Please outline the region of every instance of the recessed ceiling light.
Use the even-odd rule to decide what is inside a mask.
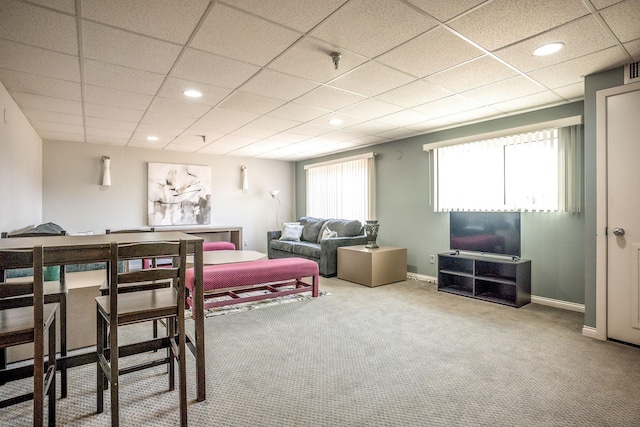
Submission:
[[[182,92],[185,96],[193,98],[197,98],[202,97],[202,93],[201,92],[194,89],[189,89],[191,90],[186,90]]]
[[[553,43],[549,43],[539,47],[535,50],[534,50],[533,54],[536,56],[543,56],[550,55],[557,52],[563,48],[564,44],[559,42],[555,42]]]
[[[155,136],[147,136],[146,139],[150,141],[158,141],[159,139],[159,137]]]
[[[329,124],[333,126],[337,126],[342,124],[343,122],[343,120],[339,118],[333,118],[329,120]]]

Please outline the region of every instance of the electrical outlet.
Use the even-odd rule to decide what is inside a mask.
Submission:
[[[247,247],[248,245],[248,241],[246,240],[244,240],[244,246]]]
[[[435,255],[430,255],[429,257],[429,261],[431,264],[435,264]]]

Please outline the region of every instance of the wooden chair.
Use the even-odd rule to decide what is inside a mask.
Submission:
[[[97,413],[103,412],[103,396],[106,379],[110,383],[112,427],[119,425],[119,375],[167,363],[169,367],[169,391],[175,388],[175,358],[178,362],[181,425],[187,425],[186,374],[185,348],[186,342],[184,313],[185,309],[185,277],[187,241],[173,242],[138,243],[119,245],[115,242],[111,244],[111,255],[109,279],[109,295],[96,297],[97,311]],[[144,342],[127,346],[126,355],[119,346],[119,328],[131,324],[158,319],[167,319],[168,338],[166,343],[170,350],[168,357],[119,370],[119,358],[148,351]],[[152,268],[120,273],[117,267],[118,261],[123,261],[143,258],[173,258],[178,260],[172,268]],[[152,286],[159,281],[171,281],[172,286],[168,288],[143,290],[146,285]],[[119,293],[120,285],[134,285],[139,289],[135,292]]]
[[[45,304],[55,303],[59,304],[59,310],[58,317],[59,327],[60,353],[61,357],[67,356],[67,299],[68,291],[66,283],[65,266],[60,264],[59,269],[59,280],[55,281],[46,281],[44,284],[44,292]],[[67,231],[63,230],[59,234],[43,233],[33,233],[12,235],[5,232],[1,232],[0,237],[5,238],[36,237],[42,237],[60,235],[65,236]],[[67,369],[64,365],[60,370],[61,374],[61,398],[67,397]],[[0,352],[0,369],[5,368],[7,363],[6,354],[6,349]],[[0,281],[7,280],[7,268],[0,266]],[[29,266],[18,267],[20,268],[31,267]]]
[[[45,304],[43,285],[43,246],[37,246],[33,250],[17,251],[0,251],[0,263],[7,268],[21,268],[25,265],[32,265],[34,277],[26,281],[0,283],[0,347],[5,348],[27,343],[34,343],[33,379],[34,383],[33,392],[5,400],[0,403],[0,408],[33,399],[33,426],[42,426],[44,422],[44,399],[48,396],[48,426],[55,426],[56,408],[55,390],[56,386],[55,376],[56,372],[56,319],[57,304]],[[0,374],[1,384],[20,378],[12,375],[15,369],[1,369]],[[45,361],[45,336],[48,332],[48,357]],[[24,299],[29,299],[32,303],[28,306],[24,305]]]

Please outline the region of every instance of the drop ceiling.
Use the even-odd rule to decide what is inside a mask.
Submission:
[[[51,140],[294,161],[357,148],[583,99],[585,75],[640,60],[640,0],[490,0],[222,0],[103,0],[1,0],[0,5],[0,80],[44,141]],[[549,42],[564,42],[564,50],[547,57],[532,56],[533,49]],[[204,96],[189,100],[181,92],[197,88]],[[338,69],[334,68],[331,52],[341,53]],[[333,117],[343,120],[340,125],[328,124]],[[158,141],[146,140],[152,134]]]

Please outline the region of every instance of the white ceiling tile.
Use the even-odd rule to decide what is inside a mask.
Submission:
[[[241,88],[243,91],[253,93],[264,96],[287,101],[293,100],[301,95],[310,91],[319,85],[310,81],[267,69],[265,69],[255,76]]]
[[[281,24],[295,29],[304,32],[308,31],[343,4],[347,0],[325,0],[321,1],[313,0],[271,0],[267,2],[263,0],[225,0],[226,3]]]
[[[475,88],[483,86],[518,75],[516,71],[490,56],[485,56],[475,60],[464,63],[458,66],[433,75],[425,78],[425,80],[446,89],[459,93]]]
[[[369,58],[373,58],[414,37],[435,26],[437,22],[424,14],[419,12],[402,2],[383,0],[351,0],[312,31],[311,35],[363,55]]]
[[[197,151],[198,147],[190,145],[186,145],[177,143],[175,141],[163,147],[163,150],[175,151],[180,152],[190,152],[192,153]]]
[[[348,128],[358,132],[368,134],[377,134],[381,132],[387,131],[392,129],[394,126],[387,123],[383,123],[375,120],[363,122],[359,123],[361,124],[354,125]]]
[[[457,0],[453,1],[447,0],[408,0],[408,1],[440,21],[444,22],[469,10],[485,1],[486,0]]]
[[[183,134],[173,140],[171,144],[174,145],[187,146],[194,147],[194,149],[198,149],[204,147],[209,143],[214,141],[212,140],[207,142],[206,137],[204,142],[201,135]]]
[[[272,146],[274,148],[306,140],[310,138],[310,136],[297,133],[286,132],[282,132],[265,139],[264,141],[268,141]]]
[[[325,126],[334,129],[339,129],[347,127],[358,123],[363,120],[352,115],[344,114],[341,112],[335,112],[307,122],[307,124],[313,124],[321,126]],[[330,120],[337,119],[343,121],[339,124],[332,124]]]
[[[310,137],[315,136],[319,136],[333,131],[333,129],[327,126],[321,126],[307,123],[294,127],[287,132],[291,134],[295,134],[304,135]]]
[[[307,37],[286,51],[268,66],[268,68],[313,81],[324,83],[334,79],[367,61],[365,57],[356,54],[337,47],[321,40],[311,37]],[[341,54],[338,69],[335,69],[334,61],[330,54],[336,52]]]
[[[106,63],[89,60],[84,61],[85,84],[104,87],[126,91],[140,94],[155,95],[160,87],[164,79],[163,75]]]
[[[588,10],[581,0],[537,0],[533,2],[523,2],[519,0],[496,0],[486,3],[481,7],[457,19],[449,24],[453,29],[490,51],[503,47],[518,41],[535,35],[588,14]]]
[[[182,48],[174,44],[147,37],[88,21],[83,22],[83,41],[85,58],[161,74],[167,74],[175,62]]]
[[[19,92],[13,92],[12,95],[15,101],[23,108],[39,109],[45,111],[59,112],[76,115],[82,115],[82,106],[80,102],[76,101],[68,100],[57,98],[46,97],[38,95],[27,94]]]
[[[599,10],[612,5],[621,1],[623,0],[590,0],[590,1],[597,10]]]
[[[302,34],[233,8],[217,3],[191,42],[191,47],[258,65],[265,65],[296,41]]]
[[[246,111],[258,114],[265,114],[270,112],[283,105],[286,101],[267,97],[240,91],[236,91],[219,104],[220,107],[236,110]]]
[[[280,131],[284,131],[292,128],[300,124],[300,122],[292,120],[283,119],[275,117],[266,116],[262,116],[251,123],[252,127],[260,128],[268,130]]]
[[[65,133],[59,132],[45,131],[43,130],[38,132],[41,138],[46,141],[53,141],[76,142],[84,142],[85,140],[84,135],[80,134]]]
[[[316,107],[327,110],[335,111],[366,99],[364,96],[352,93],[328,86],[321,86],[316,89],[296,99],[295,103]]]
[[[413,108],[415,110],[420,111],[435,117],[442,117],[459,112],[481,107],[482,105],[478,102],[461,95],[455,95],[430,102]]]
[[[378,136],[395,140],[417,135],[419,133],[409,128],[395,128],[389,131],[381,132]]]
[[[107,119],[137,123],[140,121],[144,113],[144,111],[104,105],[85,103],[85,115],[88,117]]]
[[[31,121],[32,125],[40,130],[48,132],[53,132],[84,135],[84,128],[81,124],[80,126],[76,125],[68,124],[56,123],[48,121],[41,121],[43,122],[35,121]]]
[[[547,91],[518,98],[500,103],[493,104],[492,107],[498,110],[508,112],[515,113],[534,109],[561,103],[564,102],[564,99],[552,91]]]
[[[228,133],[233,131],[260,117],[258,114],[220,108],[215,108],[200,119],[192,126],[192,129],[201,130],[206,130],[212,132]]]
[[[416,77],[421,78],[477,57],[484,55],[483,51],[465,41],[444,28],[435,28],[380,56],[376,60],[389,66],[403,71]]]
[[[439,117],[434,119],[408,126],[407,127],[420,133],[425,133],[443,129],[458,125],[458,123],[452,121],[445,117]]]
[[[267,144],[263,141],[258,143],[248,145],[238,149],[232,152],[232,155],[236,156],[247,157],[253,157],[259,155],[268,151],[274,149]]]
[[[368,99],[340,110],[339,112],[352,116],[355,116],[361,119],[369,120],[386,115],[400,111],[402,108],[396,105],[393,105],[389,103],[374,99]]]
[[[172,99],[160,97],[155,97],[149,107],[148,112],[158,113],[169,116],[174,116],[183,118],[198,119],[211,110],[211,106],[191,101],[194,101],[183,96],[183,99]],[[187,123],[190,121],[184,121]]]
[[[211,144],[198,150],[198,153],[218,155],[224,155],[238,149],[238,146],[228,143],[223,143],[215,142]]]
[[[580,82],[557,88],[553,89],[557,94],[570,101],[576,100],[584,98],[584,82]]]
[[[480,107],[482,108],[474,109],[458,113],[447,116],[445,118],[454,122],[461,123],[474,122],[483,119],[495,118],[504,115],[503,112],[491,107]]]
[[[391,90],[376,96],[376,99],[382,100],[392,104],[400,106],[405,108],[409,108],[452,95],[453,93],[450,91],[434,85],[424,80],[418,80]]]
[[[80,83],[63,80],[21,72],[0,69],[0,77],[4,85],[8,90],[52,97],[61,98],[78,101],[82,100]]]
[[[186,96],[182,93],[186,90],[197,90],[202,93],[202,97],[198,98],[190,98],[190,101],[207,105],[212,106],[216,105],[232,92],[231,89],[202,83],[170,77],[166,80],[158,94],[160,97],[180,100],[184,100]]]
[[[403,85],[415,80],[415,78],[407,74],[397,71],[379,63],[371,61],[340,77],[330,83],[331,86],[339,88],[367,96],[371,97]]]
[[[245,136],[236,135],[232,134],[229,134],[215,141],[216,144],[220,144],[218,143],[233,145],[237,148],[243,147],[257,141],[258,139]]]
[[[98,128],[86,127],[87,140],[90,136],[92,137],[109,138],[115,138],[119,140],[125,139],[129,139],[133,133],[131,131],[123,130],[116,130],[112,129]]]
[[[123,121],[94,117],[86,117],[86,124],[87,128],[100,129],[107,129],[117,131],[124,131],[129,133],[129,134],[135,130],[137,126],[136,122]]]
[[[70,14],[75,15],[76,11],[75,0],[30,0],[30,2],[41,5],[46,7],[64,12]]]
[[[270,137],[279,132],[276,130],[271,130],[257,127],[252,124],[247,125],[233,131],[233,135],[244,136],[249,137],[258,140]]]
[[[87,135],[86,140],[87,143],[103,145],[120,146],[126,146],[130,138],[121,138],[101,136]],[[113,182],[113,177],[112,180]]]
[[[268,114],[269,116],[300,121],[302,122],[312,120],[332,112],[330,110],[317,108],[293,102],[290,102],[272,111]]]
[[[464,96],[474,100],[485,105],[489,105],[540,92],[544,91],[543,87],[522,76],[519,76],[487,85],[479,88],[464,92]]]
[[[149,136],[155,136],[159,138],[158,142],[166,144],[182,133],[184,128],[167,125],[140,123],[137,128],[132,138],[144,140]],[[154,141],[148,141],[151,145]]]
[[[543,68],[583,56],[592,52],[601,50],[613,46],[615,42],[601,26],[593,16],[586,16],[566,25],[495,52],[497,56],[516,68],[525,72]],[[552,55],[544,56],[536,56],[532,54],[535,49],[546,44],[559,41],[564,43],[564,48]]]
[[[56,123],[79,126],[83,126],[84,123],[82,115],[76,115],[64,113],[47,111],[28,108],[23,108],[22,111],[31,122],[49,122]]]
[[[254,65],[245,63],[231,59],[192,49],[188,49],[178,63],[171,76],[175,77],[200,82],[216,86],[227,88],[235,88],[243,83],[258,71],[260,68]]]
[[[531,72],[529,75],[544,85],[552,89],[583,81],[583,76],[611,68],[615,65],[621,65],[627,62],[626,56],[622,53],[619,47],[613,47],[608,49],[543,69]]]
[[[640,60],[640,39],[637,40],[632,42],[625,43],[624,46],[627,51],[634,61],[636,61]]]
[[[116,89],[94,86],[86,84],[85,87],[85,102],[91,104],[101,105],[134,110],[145,111],[148,107],[153,98],[152,96],[118,90]]]
[[[13,0],[3,0],[0,4],[0,38],[14,41],[58,52],[74,55],[78,54],[76,18],[63,13],[56,12]],[[33,31],[34,26],[38,31]]]
[[[421,112],[408,109],[395,113],[376,119],[376,121],[384,123],[391,124],[395,126],[402,127],[417,123],[428,120],[434,116],[432,116]]]
[[[83,17],[139,33],[178,43],[186,43],[194,28],[209,5],[209,0],[191,0],[187,1],[163,0],[155,0],[151,2],[147,0],[122,0],[120,1],[82,1]]]
[[[43,49],[24,45],[0,39],[0,68],[50,77],[68,81],[80,82],[80,69],[78,56],[69,55],[50,51]]]
[[[603,19],[621,42],[626,42],[640,38],[640,3],[636,0],[632,0],[619,3],[603,10],[600,13]]]
[[[129,141],[127,144],[128,147],[132,147],[152,149],[162,149],[167,146],[170,141],[168,140],[161,139],[157,141],[152,141],[146,140],[146,136],[138,133],[136,133]]]
[[[140,123],[150,124],[151,125],[164,125],[177,128],[186,128],[192,125],[197,119],[189,117],[183,116],[177,116],[173,114],[166,114],[154,112],[148,110],[144,115]]]

